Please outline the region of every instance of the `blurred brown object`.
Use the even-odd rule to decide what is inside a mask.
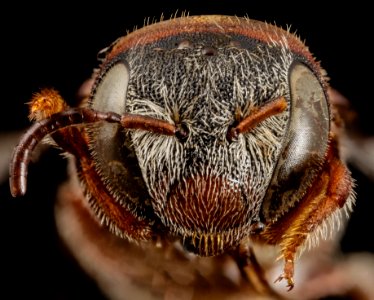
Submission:
[[[340,146],[343,158],[349,163],[356,167],[372,180],[374,181],[374,137],[372,136],[365,135],[361,129],[359,123],[359,115],[353,110],[349,101],[340,93],[334,89],[330,88],[329,91],[329,96],[332,107],[332,113],[335,118],[338,118],[338,122],[340,128],[335,129],[339,131],[341,145]]]

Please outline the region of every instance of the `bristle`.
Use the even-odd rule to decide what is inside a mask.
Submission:
[[[352,210],[355,200],[355,193],[352,191],[345,204],[342,208],[338,209],[333,213],[318,226],[314,231],[309,234],[307,238],[303,244],[298,250],[297,256],[299,257],[304,251],[309,251],[314,248],[318,246],[320,240],[327,240],[332,239],[334,235],[340,231],[345,223],[348,219]]]

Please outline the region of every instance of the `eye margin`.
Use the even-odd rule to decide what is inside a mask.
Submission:
[[[269,180],[269,184],[263,202],[261,210],[262,217],[267,221],[273,221],[282,215],[303,197],[315,177],[322,167],[323,162],[328,149],[330,133],[330,127],[331,117],[326,85],[322,77],[318,72],[303,61],[296,60],[289,66],[288,78],[290,97],[290,119],[288,123],[284,138],[284,142],[278,156],[278,160],[275,165],[272,178]]]
[[[113,197],[119,203],[140,215],[145,213],[149,215],[151,211],[146,202],[149,197],[133,147],[128,135],[124,130],[124,118],[126,109],[127,93],[130,80],[130,66],[126,59],[125,54],[120,54],[109,61],[103,64],[92,89],[88,104],[90,108],[100,111],[111,111],[121,115],[121,122],[116,124],[111,124],[104,122],[94,124],[84,128],[87,134],[89,150],[95,165],[95,169]],[[136,120],[131,123],[137,123]]]

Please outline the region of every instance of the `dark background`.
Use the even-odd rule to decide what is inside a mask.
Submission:
[[[323,2],[299,1],[297,5],[252,1],[202,1],[155,1],[150,4],[143,2],[123,1],[119,4],[106,1],[96,4],[70,4],[60,1],[45,5],[14,4],[2,9],[1,26],[1,75],[0,133],[23,129],[29,126],[26,104],[33,92],[43,87],[53,87],[59,90],[69,103],[74,103],[75,93],[82,82],[90,76],[93,68],[97,66],[96,53],[135,26],[142,27],[145,17],[158,19],[162,12],[166,19],[176,12],[189,11],[191,15],[202,14],[225,14],[242,16],[247,15],[251,18],[269,22],[284,27],[291,24],[291,31],[295,31],[305,40],[311,51],[321,62],[331,78],[331,84],[349,98],[360,116],[361,131],[374,135],[371,113],[372,89],[372,48],[367,44],[373,37],[369,6],[356,1],[347,5],[341,4],[333,8],[327,8]],[[60,246],[55,231],[53,216],[53,202],[55,189],[59,182],[65,178],[65,163],[56,150],[49,150],[37,164],[30,165],[29,190],[25,197],[14,199],[10,197],[7,182],[0,186],[0,293],[10,293],[9,299],[17,299],[23,296],[34,296],[40,299],[78,299],[85,298],[98,299],[102,297],[93,284],[68,257]],[[358,201],[341,247],[346,252],[361,251],[374,251],[373,238],[373,203],[374,185],[357,170],[352,169],[358,184]]]

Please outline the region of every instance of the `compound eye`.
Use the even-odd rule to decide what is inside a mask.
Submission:
[[[274,220],[301,199],[322,165],[327,150],[330,126],[329,109],[325,92],[319,80],[313,72],[305,65],[296,61],[291,66],[289,70],[290,104],[290,118],[287,131],[285,135],[283,147],[273,174],[263,205],[263,215],[268,220]]]
[[[98,85],[95,91],[92,101],[92,108],[101,111],[112,111],[121,114],[125,111],[125,102],[128,84],[129,80],[129,72],[128,67],[124,62],[119,62],[110,68],[104,75]]]
[[[96,124],[88,130],[89,138],[89,144],[92,155],[94,157],[95,167],[102,178],[102,180],[108,184],[108,190],[112,191],[116,196],[122,199],[135,198],[139,196],[139,192],[144,190],[142,185],[140,172],[137,168],[137,163],[131,147],[131,142],[123,127],[118,124],[111,124],[102,122]],[[91,104],[94,109],[101,111],[111,111],[122,115],[126,109],[126,102],[127,90],[129,82],[129,67],[125,61],[119,61],[107,69],[104,74],[99,80],[93,94]],[[132,174],[132,176],[127,175]]]
[[[94,92],[91,104],[94,109],[101,111],[110,111],[122,114],[125,110],[127,88],[129,80],[129,73],[127,65],[122,62],[118,62],[118,63],[109,68],[100,79]],[[123,135],[122,128],[117,124],[101,123],[103,124],[98,124],[90,131],[91,139],[90,145],[96,159],[97,164],[100,169],[105,169],[114,160],[121,160],[121,155],[119,149],[121,149],[124,137]]]

